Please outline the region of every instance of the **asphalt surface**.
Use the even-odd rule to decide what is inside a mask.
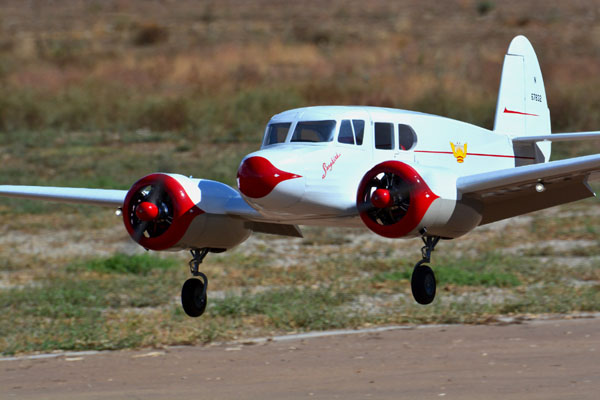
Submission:
[[[310,399],[315,398],[365,399],[600,399],[600,317],[535,321],[508,325],[419,327],[386,331],[260,342],[132,351],[105,352],[96,354],[69,354],[44,358],[7,360],[0,361],[0,399]]]

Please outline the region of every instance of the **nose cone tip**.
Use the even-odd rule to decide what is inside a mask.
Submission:
[[[135,212],[136,216],[142,221],[151,221],[157,218],[159,213],[158,207],[154,204],[150,202],[142,202],[136,207]]]
[[[240,191],[246,196],[252,198],[261,198],[267,196],[277,185],[283,181],[298,178],[302,176],[277,169],[269,160],[263,157],[256,156],[245,159],[238,171],[237,180]]]

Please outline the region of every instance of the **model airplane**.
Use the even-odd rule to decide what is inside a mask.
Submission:
[[[592,174],[600,171],[600,154],[549,162],[552,142],[600,138],[599,132],[551,134],[550,119],[542,76],[534,50],[526,37],[518,36],[511,42],[504,61],[493,131],[443,117],[408,111],[374,107],[322,106],[289,110],[274,116],[267,125],[261,149],[242,159],[237,175],[238,191],[222,183],[174,174],[155,173],[141,178],[128,191],[118,190],[18,186],[0,186],[0,195],[116,207],[122,213],[125,227],[135,242],[150,250],[190,250],[193,258],[190,263],[192,277],[183,284],[181,296],[184,311],[192,317],[200,316],[206,308],[207,277],[198,269],[208,252],[223,252],[243,242],[254,232],[302,237],[298,225],[319,225],[339,227],[367,227],[376,234],[389,238],[422,237],[422,258],[415,266],[411,281],[412,293],[418,304],[432,303],[436,292],[436,280],[430,264],[431,254],[439,240],[459,237],[481,225],[553,206],[594,196],[587,182]]]

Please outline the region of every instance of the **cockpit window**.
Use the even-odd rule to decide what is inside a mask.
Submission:
[[[291,125],[291,123],[273,123],[268,125],[266,135],[265,141],[265,145],[267,145],[279,143],[283,143],[285,140]]]
[[[336,120],[325,120],[323,121],[304,121],[298,122],[294,131],[291,141],[294,142],[328,142],[333,140],[334,131],[336,124]]]

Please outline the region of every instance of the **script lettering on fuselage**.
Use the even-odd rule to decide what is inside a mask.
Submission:
[[[322,177],[322,179],[325,179],[329,171],[331,171],[333,166],[337,160],[338,160],[341,155],[342,154],[337,153],[331,158],[331,160],[329,163],[325,163],[325,162],[322,164],[323,170],[324,171]]]

